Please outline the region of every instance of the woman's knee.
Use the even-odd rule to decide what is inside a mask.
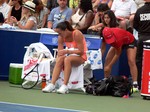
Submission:
[[[58,65],[62,65],[64,62],[65,57],[59,57],[57,58],[56,59],[56,64]]]

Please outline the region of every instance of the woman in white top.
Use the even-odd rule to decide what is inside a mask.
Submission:
[[[83,33],[86,34],[87,32],[87,30],[92,23],[94,18],[93,10],[92,8],[92,4],[91,0],[81,0],[79,4],[79,6],[76,10],[75,12],[71,17],[70,24],[71,22],[72,27],[79,30]]]
[[[38,24],[37,22],[37,28],[42,28],[46,27],[47,20],[49,12],[49,11],[43,4],[41,0],[33,0],[33,3],[37,4],[36,5],[36,15]]]
[[[32,1],[28,1],[23,5],[22,12],[22,16],[20,21],[16,21],[18,20],[14,17],[11,17],[10,19],[13,23],[17,25],[19,29],[32,30],[36,30],[37,28],[37,18],[35,16],[35,5]]]

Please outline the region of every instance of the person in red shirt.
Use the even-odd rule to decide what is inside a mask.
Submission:
[[[110,73],[111,75],[111,70],[113,65],[118,59],[119,58],[122,51],[122,49],[124,49],[125,47],[127,54],[128,62],[132,78],[133,82],[133,85],[134,91],[138,91],[137,80],[137,74],[136,57],[136,52],[137,48],[136,45],[136,41],[133,35],[127,31],[120,28],[111,28],[105,27],[101,32],[101,36],[103,37],[102,50],[102,54],[104,54],[106,48],[106,44],[110,44],[111,47],[110,48],[107,54],[105,59],[104,70],[104,74],[105,78],[109,77]]]

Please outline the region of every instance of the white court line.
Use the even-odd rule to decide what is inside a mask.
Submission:
[[[39,106],[34,105],[22,104],[15,103],[7,102],[1,102],[0,100],[0,103],[6,104],[17,105],[23,106],[36,107],[44,108],[49,109],[53,109],[64,110],[73,111],[78,112],[76,111],[84,112],[88,112],[90,111],[77,110],[72,109],[58,108],[53,107]],[[2,112],[4,111],[0,111],[1,112]]]

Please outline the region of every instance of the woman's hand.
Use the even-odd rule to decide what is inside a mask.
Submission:
[[[104,72],[105,76],[110,76],[111,72],[111,67],[109,66],[105,66],[104,68]]]
[[[58,52],[58,56],[65,56],[63,55],[68,54],[68,50],[64,49],[63,50],[59,50]]]
[[[10,17],[10,22],[16,24],[18,22],[16,18],[13,16]]]

